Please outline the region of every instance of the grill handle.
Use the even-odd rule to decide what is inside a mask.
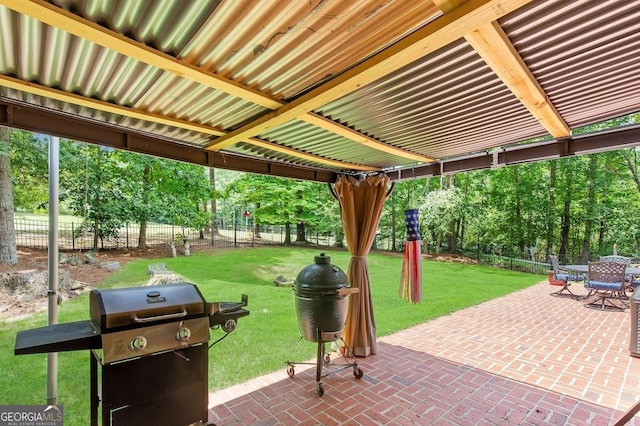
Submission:
[[[144,317],[140,318],[135,314],[133,315],[132,320],[137,323],[145,323],[158,321],[162,320],[178,318],[184,317],[187,315],[187,311],[184,307],[180,312],[168,314],[149,317]]]
[[[337,290],[337,294],[340,295],[346,295],[355,294],[359,293],[359,288],[342,288]]]

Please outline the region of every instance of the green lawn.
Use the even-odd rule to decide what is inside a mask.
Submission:
[[[132,261],[101,283],[101,288],[137,286],[148,281],[147,265],[154,263],[167,263],[167,268],[184,276],[187,281],[197,284],[207,301],[238,301],[243,293],[248,294],[250,315],[240,319],[236,330],[210,350],[209,386],[212,391],[280,369],[285,380],[285,360],[300,361],[314,358],[318,346],[299,337],[291,287],[276,287],[272,282],[278,274],[293,279],[301,269],[312,263],[319,250],[275,247],[265,248],[200,251],[189,257]],[[396,255],[372,253],[368,257],[373,302],[378,336],[382,336],[526,287],[543,280],[542,276],[468,264],[423,261],[423,301],[413,306],[397,296],[402,258]],[[44,404],[46,396],[46,354],[13,356],[16,331],[46,325],[46,312],[24,319],[0,322],[0,366],[3,372],[0,376],[0,404]],[[84,425],[89,423],[89,351],[59,353],[58,401],[65,406],[65,425]],[[65,322],[89,319],[87,294],[61,304],[59,322]],[[346,272],[349,260],[348,252],[330,250],[332,262]],[[212,342],[223,335],[221,331],[211,331]]]
[[[34,213],[18,212],[14,213],[15,219],[20,219],[42,221],[48,221],[49,216],[45,213],[41,214]],[[70,215],[61,214],[57,216],[60,223],[69,223],[73,222],[76,224],[81,224],[83,220],[82,218]]]

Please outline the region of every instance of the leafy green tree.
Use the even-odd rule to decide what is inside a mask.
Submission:
[[[291,226],[296,225],[298,243],[305,241],[305,229],[309,226],[321,231],[335,229],[336,217],[339,224],[339,219],[337,202],[332,201],[330,193],[326,186],[317,183],[269,176],[244,173],[232,182],[226,185],[225,190],[226,197],[244,209],[251,209],[254,220],[266,225],[285,225],[285,244],[291,243]]]
[[[586,208],[585,212],[582,251],[582,262],[587,263],[590,258],[590,253],[592,230],[598,218],[596,192],[597,188],[598,158],[597,154],[592,154],[589,159],[589,166],[586,178],[587,188]]]
[[[209,170],[209,180],[211,192],[210,206],[211,218],[211,223],[210,228],[212,234],[218,234],[217,213],[217,200],[220,195],[219,191],[216,191],[216,177],[215,168],[211,167]]]
[[[46,209],[48,202],[48,139],[26,131],[11,130],[11,165],[14,171],[19,169],[20,173],[12,173],[12,177],[14,200],[14,206],[16,210],[35,211]]]
[[[175,224],[183,228],[200,229],[209,225],[211,215],[201,209],[202,204],[211,198],[211,190],[203,167],[90,145],[65,141],[63,155],[61,152],[61,186],[74,214],[84,219],[83,227],[94,233],[94,247],[98,248],[98,239],[117,238],[119,230],[128,222],[139,223],[141,230],[138,246],[142,248],[146,246],[146,225],[152,220]]]
[[[93,249],[98,248],[98,239],[103,243],[104,239],[117,237],[119,230],[123,224],[132,219],[132,205],[128,202],[126,190],[128,183],[125,173],[121,173],[125,166],[117,160],[115,150],[93,145],[85,145],[67,141],[63,141],[64,150],[61,150],[60,172],[61,192],[69,202],[69,206],[76,216],[83,218],[83,228],[94,233]]]
[[[458,225],[455,229],[454,241],[459,241],[458,246],[463,248],[467,242],[471,242],[477,245],[480,241],[484,239],[483,231],[485,222],[485,198],[486,182],[490,173],[485,170],[466,173],[462,173],[455,175],[455,186],[460,189],[463,200],[464,207],[458,220]]]
[[[245,173],[240,175],[234,180],[226,185],[224,189],[225,197],[244,210],[250,211],[255,221],[267,225],[285,225],[285,243],[291,243],[290,225],[295,222],[297,211],[295,207],[296,189],[294,185],[296,181],[268,176]]]
[[[545,212],[546,223],[545,248],[545,259],[551,259],[548,257],[552,254],[554,241],[556,218],[555,212],[556,206],[556,161],[549,161],[548,178],[548,200]]]
[[[164,221],[187,228],[197,230],[207,227],[211,220],[211,215],[201,207],[204,203],[211,199],[212,193],[206,171],[203,167],[169,160],[161,160],[155,174],[152,173],[152,190],[158,191],[161,202],[164,206],[162,210]]]
[[[163,165],[166,160],[122,151],[113,151],[113,158],[119,165],[120,177],[124,179],[122,185],[123,202],[129,205],[129,216],[125,219],[139,224],[138,248],[146,248],[147,225],[161,212],[164,206],[159,193],[154,187],[154,182],[157,178],[157,173],[163,173],[165,169]]]
[[[422,223],[434,240],[436,253],[439,253],[442,238],[451,232],[451,222],[460,218],[464,207],[462,193],[456,186],[451,186],[447,188],[429,192],[426,196],[423,203],[419,208]]]
[[[322,184],[313,182],[309,182],[305,190],[305,197],[307,200],[305,208],[309,210],[311,214],[306,217],[307,224],[317,233],[330,234],[335,235],[335,246],[344,247],[344,235],[342,226],[340,208],[338,200],[333,196],[331,188],[326,184]]]

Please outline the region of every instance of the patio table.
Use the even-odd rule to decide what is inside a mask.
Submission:
[[[636,282],[636,278],[640,276],[640,267],[632,266],[628,266],[625,271],[626,278],[627,282],[627,288],[631,290],[635,289]],[[576,273],[584,279],[586,279],[588,272],[588,265],[576,264],[572,264],[568,265],[561,265],[559,269],[565,270]],[[578,298],[580,300],[589,297],[591,291],[588,295]]]
[[[560,265],[560,270],[566,270],[572,272],[584,273],[584,274],[588,273],[588,265],[577,264],[569,265]],[[636,276],[640,276],[640,267],[636,267],[628,266],[625,271],[626,275]]]

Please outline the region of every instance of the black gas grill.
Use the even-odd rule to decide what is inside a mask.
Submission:
[[[250,313],[243,307],[247,305],[247,296],[243,294],[241,302],[207,303],[197,287],[191,283],[172,284],[119,289],[93,290],[90,294],[90,320],[59,324],[19,332],[16,339],[15,355],[91,349],[90,366],[91,424],[98,425],[98,407],[102,402],[102,425],[187,425],[207,422],[208,388],[208,356],[209,328],[219,328],[228,333],[234,330],[238,319]],[[98,372],[98,365],[101,365],[101,381]]]

